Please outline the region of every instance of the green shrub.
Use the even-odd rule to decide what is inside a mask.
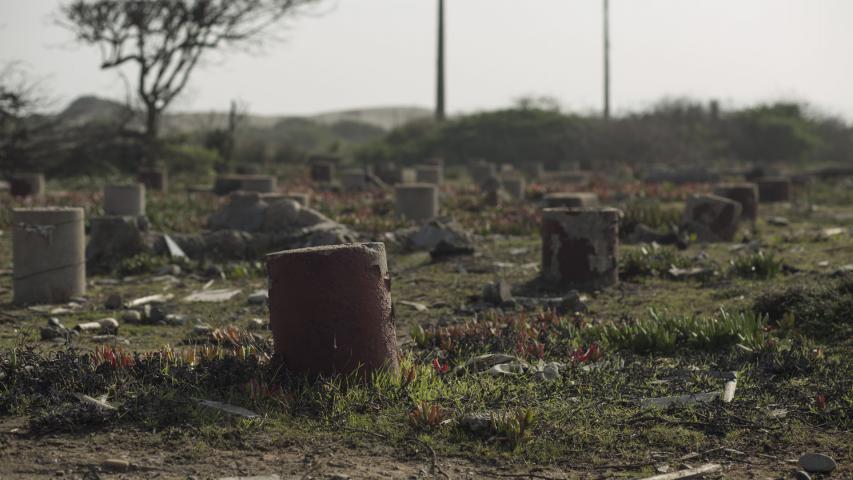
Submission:
[[[782,261],[776,258],[773,253],[766,253],[760,251],[756,253],[740,256],[731,262],[732,266],[731,273],[736,276],[743,278],[764,280],[771,279],[778,275],[782,270]]]
[[[673,267],[682,268],[686,268],[690,263],[688,259],[678,253],[672,248],[647,249],[646,246],[636,250],[630,250],[620,255],[619,264],[619,274],[621,279],[626,280],[630,280],[639,277],[651,276],[658,277],[662,276]]]
[[[841,339],[849,343],[853,337],[853,274],[848,274],[839,279],[809,284],[800,284],[761,295],[753,304],[753,311],[758,314],[765,315],[778,326],[787,317],[792,324],[788,328],[814,338],[825,340],[836,340]]]
[[[765,342],[764,326],[766,322],[763,316],[750,312],[731,314],[722,309],[717,316],[711,317],[692,315],[671,315],[651,310],[648,318],[626,326],[606,325],[600,333],[606,345],[613,349],[629,350],[638,353],[657,353],[670,354],[682,349],[709,351],[715,351],[734,346],[738,344],[754,349],[762,347]]]

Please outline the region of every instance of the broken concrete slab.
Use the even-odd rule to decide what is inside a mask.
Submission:
[[[733,200],[714,195],[693,195],[688,200],[683,217],[683,223],[685,230],[696,234],[698,240],[702,242],[729,242],[733,240],[738,228],[742,209],[741,204]]]

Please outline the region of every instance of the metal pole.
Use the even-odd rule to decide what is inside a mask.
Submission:
[[[604,111],[603,113],[605,120],[610,119],[610,50],[609,27],[609,0],[603,0],[603,6],[604,26],[603,30],[604,34]]]
[[[438,18],[437,53],[437,75],[436,106],[435,117],[438,121],[445,119],[445,65],[444,42],[444,0],[438,0]]]

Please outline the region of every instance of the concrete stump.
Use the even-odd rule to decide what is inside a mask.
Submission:
[[[592,207],[599,205],[599,199],[596,193],[588,192],[559,192],[545,195],[544,199],[546,208],[554,208],[565,207],[569,208]]]
[[[439,208],[439,194],[437,186],[432,184],[418,183],[419,184],[398,185],[395,189],[396,213],[408,219],[419,222],[434,218],[438,216]]]
[[[496,176],[497,173],[495,165],[484,161],[479,161],[472,164],[468,167],[469,174],[474,182],[478,185],[491,178]]]
[[[43,196],[45,191],[45,182],[44,175],[40,173],[20,173],[12,176],[10,180],[10,193],[16,197],[28,197],[39,198]]]
[[[104,187],[104,211],[106,215],[118,215],[139,216],[145,214],[145,184],[137,183],[129,185],[108,185]]]
[[[342,187],[346,190],[354,191],[355,190],[364,190],[367,186],[367,175],[363,169],[349,169],[340,172],[339,179]]]
[[[615,208],[564,208],[544,209],[541,234],[542,240],[542,275],[545,280],[557,284],[577,289],[598,289],[618,284],[618,229],[620,212]]]
[[[269,204],[272,204],[278,201],[285,200],[291,200],[295,201],[304,207],[310,207],[310,201],[311,197],[309,193],[295,192],[289,193],[275,193],[261,194],[259,198]]]
[[[332,182],[335,174],[335,165],[330,162],[318,162],[312,163],[310,169],[310,177],[312,181],[320,183],[328,183]]]
[[[524,199],[526,191],[526,183],[524,179],[518,176],[511,177],[506,177],[501,180],[502,187],[513,199]]]
[[[144,252],[146,248],[144,233],[148,226],[144,222],[140,226],[140,219],[145,220],[145,217],[111,215],[92,218],[91,223],[90,241],[87,247],[86,259],[93,264],[103,265],[136,255]]]
[[[274,193],[277,189],[277,181],[276,177],[268,175],[243,175],[240,181],[240,189],[244,191],[263,193]]]
[[[764,178],[756,181],[759,192],[759,199],[761,203],[767,203],[786,202],[790,201],[790,196],[791,184],[789,179],[780,177]]]
[[[441,184],[443,180],[443,170],[441,166],[433,165],[423,165],[415,167],[416,182],[421,183],[437,185]]]
[[[732,241],[736,233],[742,210],[741,204],[736,201],[715,195],[693,195],[688,199],[683,218],[683,222],[688,231],[696,234],[698,240],[704,242],[727,242]]]
[[[731,183],[729,184],[718,184],[714,189],[714,194],[740,203],[742,209],[741,218],[753,222],[757,221],[758,213],[759,193],[758,186],[753,183]]]
[[[137,177],[137,181],[143,184],[148,190],[155,191],[166,192],[168,189],[168,177],[165,171],[153,170],[148,170],[144,171],[140,171]]]
[[[275,352],[283,356],[285,366],[292,373],[311,376],[358,373],[364,377],[377,370],[385,369],[398,372],[397,344],[390,292],[390,277],[388,272],[384,243],[362,243],[306,248],[268,254],[270,326],[273,334]]]
[[[216,176],[213,187],[213,193],[220,195],[226,195],[241,189],[242,179],[242,175],[226,174]]]
[[[13,279],[14,303],[22,304],[67,302],[70,298],[86,294],[84,212],[82,208],[69,208],[49,207],[47,208],[14,209],[12,217],[13,228]]]

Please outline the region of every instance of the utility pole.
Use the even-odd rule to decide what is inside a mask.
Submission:
[[[604,108],[603,115],[605,120],[610,119],[610,49],[609,26],[609,0],[603,0],[603,14],[604,56]]]
[[[436,120],[441,121],[445,119],[445,67],[444,36],[444,0],[438,0],[438,21],[437,44],[437,75],[436,98],[436,103],[435,116]]]

